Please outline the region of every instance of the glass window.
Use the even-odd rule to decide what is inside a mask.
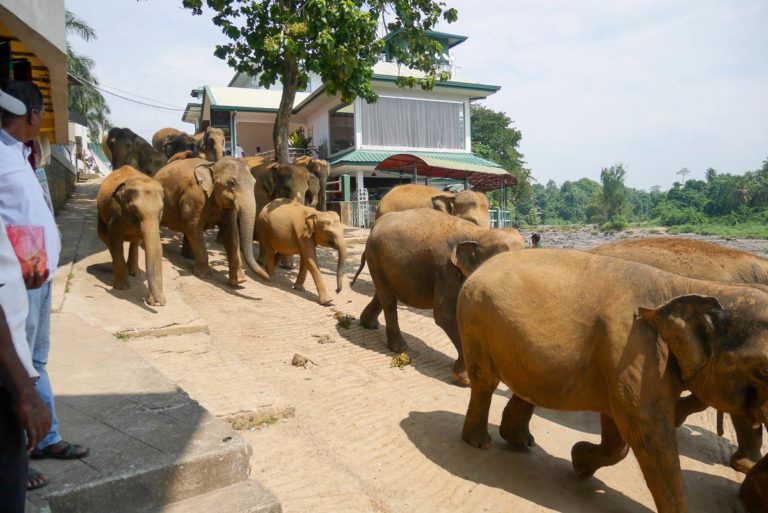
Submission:
[[[343,104],[329,112],[330,136],[330,150],[331,154],[339,152],[354,146],[355,142],[354,109],[354,104]]]
[[[374,104],[362,103],[362,128],[363,144],[373,146],[442,149],[465,149],[465,131],[464,104],[459,102],[435,101],[388,97],[382,97]]]

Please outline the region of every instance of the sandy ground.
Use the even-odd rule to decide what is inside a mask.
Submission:
[[[538,447],[515,453],[498,436],[498,424],[509,392],[499,388],[489,414],[494,445],[488,450],[473,449],[459,437],[470,392],[451,383],[450,370],[455,350],[428,312],[402,307],[399,312],[401,327],[410,347],[411,365],[401,369],[390,366],[393,355],[385,347],[384,330],[368,331],[355,322],[348,328],[337,325],[334,310],[358,317],[374,290],[366,271],[353,291],[346,286],[330,308],[317,305],[314,285],[308,276],[306,293],[289,288],[296,271],[280,270],[276,283],[266,284],[250,280],[236,291],[225,286],[225,261],[220,247],[212,243],[211,260],[217,272],[206,282],[188,274],[189,262],[178,257],[178,245],[166,246],[166,255],[179,269],[180,290],[187,303],[207,321],[217,350],[236,356],[260,380],[274,386],[282,402],[295,408],[295,415],[243,431],[253,447],[252,474],[278,496],[286,513],[361,512],[616,512],[635,513],[656,511],[635,458],[631,455],[616,466],[599,470],[593,479],[577,480],[571,469],[570,450],[575,441],[600,439],[597,414],[538,409],[531,424]],[[742,512],[736,493],[743,476],[727,467],[734,437],[728,420],[725,438],[715,435],[715,416],[712,410],[693,417],[677,432],[691,512]],[[214,365],[190,378],[218,394],[244,393],[244,383],[232,384],[226,372]],[[544,230],[544,245],[586,247],[607,240],[588,231],[552,232]],[[347,283],[358,266],[363,243],[351,244],[346,267]],[[335,253],[320,250],[325,279],[332,287]],[[768,241],[752,241],[743,247],[760,253],[768,249]],[[290,365],[296,352],[312,360],[305,368]],[[172,350],[159,358],[174,359]],[[141,352],[141,341],[134,346]]]

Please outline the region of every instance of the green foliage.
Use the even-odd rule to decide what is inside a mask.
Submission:
[[[319,74],[329,96],[339,94],[345,103],[359,97],[369,102],[375,101],[377,96],[371,84],[373,69],[386,45],[378,30],[380,19],[389,32],[398,32],[404,44],[391,46],[393,57],[405,67],[422,72],[422,77],[399,77],[397,83],[402,87],[433,88],[437,80],[447,80],[450,74],[441,71],[440,60],[443,49],[441,43],[426,34],[442,20],[452,23],[457,19],[457,11],[441,1],[422,0],[182,0],[182,6],[202,15],[204,3],[213,13],[213,22],[231,42],[217,46],[214,53],[236,70],[259,78],[260,84],[266,87],[280,81],[283,86],[283,95],[276,121],[274,135],[277,155],[280,160],[287,160],[288,125],[297,90],[308,83],[309,72]]]
[[[98,86],[98,80],[94,73],[95,63],[91,58],[75,53],[67,41],[67,71],[82,81],[84,85],[68,85],[68,107],[69,111],[80,113],[86,116],[90,141],[97,142],[102,131],[110,128],[111,124],[108,117],[111,111],[104,97],[94,86]],[[70,11],[65,11],[65,26],[68,34],[75,34],[88,42],[96,39],[95,31],[83,20]]]
[[[626,172],[620,163],[609,168],[603,168],[601,172],[601,179],[602,189],[600,195],[600,201],[606,218],[612,223],[614,219],[619,220],[623,215],[627,205],[626,190],[624,184],[624,180]]]
[[[624,230],[627,226],[628,222],[625,216],[621,214],[617,214],[610,218],[607,222],[600,226],[600,229],[605,232],[612,232]]]
[[[308,148],[312,143],[312,137],[305,134],[303,127],[300,127],[290,135],[288,139],[289,145],[294,148]]]

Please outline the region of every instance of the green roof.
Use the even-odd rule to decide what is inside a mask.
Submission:
[[[452,34],[436,31],[427,31],[426,35],[434,38],[447,39],[450,49],[457,45],[467,40],[467,36]],[[384,37],[384,41],[388,41],[394,38],[398,35],[403,32],[402,28],[397,30],[389,33]]]
[[[355,150],[330,159],[331,166],[348,165],[361,165],[376,166],[388,158],[394,155],[405,154],[412,155],[425,161],[434,160],[439,160],[442,162],[450,162],[456,165],[464,165],[472,167],[478,166],[492,168],[503,171],[500,165],[470,153],[436,152],[428,152],[412,151],[408,152],[400,151],[374,150]]]

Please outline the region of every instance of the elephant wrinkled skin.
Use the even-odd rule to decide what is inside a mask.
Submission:
[[[466,280],[457,302],[458,324],[472,391],[463,429],[463,439],[476,447],[489,447],[488,414],[494,390],[502,380],[514,394],[501,416],[500,435],[514,445],[533,445],[528,423],[536,405],[554,409],[595,411],[601,414],[602,444],[579,442],[572,449],[573,466],[578,476],[589,477],[599,468],[620,462],[632,447],[659,513],[687,513],[675,428],[676,405],[682,391],[688,389],[708,404],[727,412],[744,415],[753,423],[766,421],[768,409],[768,295],[760,290],[692,279],[638,263],[576,251],[543,249],[505,253],[492,258]]]
[[[163,188],[158,182],[129,166],[124,166],[108,175],[101,184],[97,196],[98,218],[98,234],[109,250],[112,258],[113,286],[117,289],[124,290],[129,288],[128,274],[135,276],[138,270],[138,243],[144,242],[146,260],[145,264],[148,286],[146,301],[150,306],[164,306],[166,301],[163,290],[162,277],[162,249],[159,230],[163,207]],[[124,255],[124,245],[126,241],[130,243],[127,269]]]
[[[203,236],[205,230],[217,226],[221,228],[229,266],[229,285],[234,286],[246,280],[240,265],[239,249],[249,268],[260,277],[267,279],[267,273],[258,265],[253,256],[252,236],[255,222],[255,203],[253,195],[254,181],[246,164],[242,159],[227,157],[215,163],[202,159],[185,159],[169,163],[155,177],[163,186],[165,197],[162,224],[173,230],[182,232],[188,240],[195,260],[194,274],[199,277],[210,276],[207,248]]]
[[[344,239],[343,226],[337,213],[333,212],[322,212],[294,201],[283,199],[278,199],[271,202],[263,209],[258,218],[260,243],[265,255],[267,272],[271,279],[274,275],[277,254],[286,255],[300,254],[300,269],[293,288],[304,291],[303,285],[308,270],[311,274],[317,288],[320,304],[325,305],[332,301],[319,272],[316,253],[316,246],[330,247],[337,250],[339,255],[336,273],[337,277],[337,294],[342,288],[343,269],[346,256],[346,244]]]
[[[468,384],[455,313],[456,299],[464,279],[486,260],[500,252],[524,249],[523,240],[516,230],[490,230],[433,209],[416,209],[390,213],[376,221],[367,240],[363,261],[355,279],[367,260],[376,291],[375,295],[359,317],[362,327],[373,329],[378,327],[378,316],[383,311],[385,316],[387,344],[390,350],[399,353],[406,349],[406,343],[399,329],[397,310],[398,301],[413,307],[433,310],[435,323],[444,330],[456,348],[458,357],[453,367],[453,378],[463,384]]]
[[[376,213],[376,220],[388,213],[421,208],[434,208],[468,221],[484,228],[491,228],[488,199],[483,193],[472,191],[462,191],[458,193],[445,192],[425,185],[417,184],[407,184],[395,187],[383,196]]]
[[[747,252],[722,246],[718,244],[700,240],[670,237],[618,241],[601,245],[591,249],[591,253],[644,263],[664,270],[692,278],[736,284],[744,284],[768,292],[768,260]],[[758,426],[755,430],[745,417],[732,416],[739,449],[731,457],[730,464],[735,470],[746,473],[762,456],[761,452],[763,435],[763,426]],[[704,410],[707,406],[693,395],[681,400],[678,406],[677,424],[681,425],[689,414]]]
[[[129,129],[114,127],[107,133],[106,141],[113,169],[117,169],[125,165],[129,165],[150,176],[154,176],[167,162],[166,156],[161,152],[156,150],[145,140]]]

